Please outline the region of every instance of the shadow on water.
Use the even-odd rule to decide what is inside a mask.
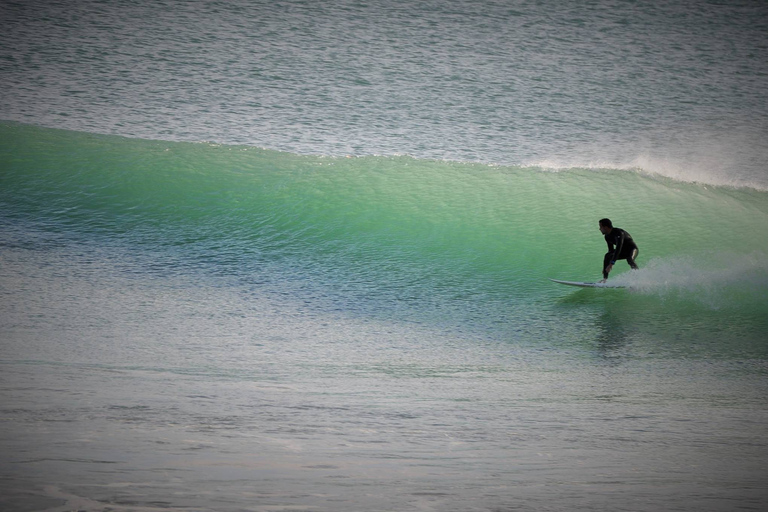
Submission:
[[[768,357],[768,340],[765,335],[768,330],[768,320],[759,309],[740,308],[738,304],[724,304],[716,308],[691,296],[665,296],[621,290],[579,290],[558,300],[555,305],[558,313],[581,324],[582,343],[592,345],[601,358],[611,359],[627,357],[654,358],[725,359],[763,359]]]

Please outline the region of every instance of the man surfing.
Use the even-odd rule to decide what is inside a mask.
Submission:
[[[638,269],[635,260],[638,254],[639,250],[629,233],[621,228],[613,227],[612,223],[610,219],[604,218],[599,221],[599,229],[604,236],[608,247],[608,252],[605,254],[603,266],[603,279],[599,282],[604,283],[617,260],[626,259],[632,269]]]

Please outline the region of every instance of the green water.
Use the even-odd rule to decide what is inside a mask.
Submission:
[[[134,275],[147,277],[193,273],[233,276],[239,283],[293,296],[318,308],[346,310],[353,314],[413,321],[538,344],[573,338],[587,342],[595,338],[638,335],[644,340],[683,340],[722,354],[736,343],[735,354],[764,354],[768,312],[768,192],[681,182],[635,170],[577,168],[557,171],[530,167],[500,166],[421,160],[405,156],[351,158],[296,155],[250,147],[140,140],[2,124],[0,212],[7,244],[44,245],[44,241],[112,248],[125,256]],[[640,248],[640,271],[629,273],[624,261],[618,263],[611,279],[630,286],[628,290],[579,291],[552,284],[547,278],[594,280],[599,278],[605,245],[596,222],[606,216],[633,235]]]

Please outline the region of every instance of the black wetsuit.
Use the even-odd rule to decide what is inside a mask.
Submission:
[[[608,246],[608,253],[604,256],[603,271],[603,277],[607,280],[608,274],[605,269],[610,264],[615,264],[617,260],[626,259],[632,269],[638,268],[634,261],[639,251],[630,234],[622,229],[614,227],[609,234],[604,235]]]

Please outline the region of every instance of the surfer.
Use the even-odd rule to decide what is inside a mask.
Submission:
[[[612,223],[610,219],[604,218],[599,221],[599,229],[604,236],[608,247],[608,251],[604,257],[603,270],[603,278],[601,282],[605,282],[616,261],[625,258],[632,269],[639,269],[634,260],[638,254],[639,250],[629,233],[621,228],[613,227]]]

